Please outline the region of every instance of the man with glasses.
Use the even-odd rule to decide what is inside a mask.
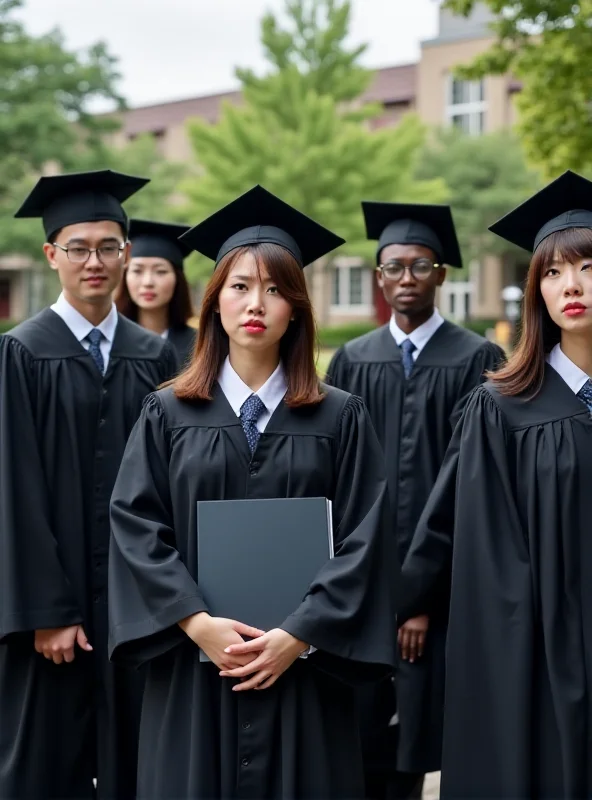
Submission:
[[[108,171],[42,177],[15,216],[42,217],[46,234],[45,257],[59,278],[63,291],[55,304],[0,337],[0,798],[134,798],[135,789],[137,733],[143,680],[140,674],[109,664],[107,652],[107,574],[109,535],[109,500],[128,436],[138,416],[145,396],[175,372],[175,358],[169,343],[118,315],[111,299],[129,258],[128,221],[121,203],[148,181]]]
[[[437,288],[445,281],[446,265],[461,268],[461,256],[450,207],[442,206],[363,202],[368,239],[378,239],[376,280],[393,312],[389,324],[348,343],[335,354],[328,371],[328,382],[364,398],[385,453],[393,511],[393,531],[397,538],[399,557],[403,563],[422,509],[433,486],[453,430],[467,396],[505,357],[499,347],[467,330],[444,320],[435,306]],[[447,587],[443,587],[428,615],[407,621],[398,629],[402,660],[396,678],[396,699],[392,681],[388,681],[360,695],[368,798],[420,797],[425,773],[440,769],[444,668],[444,643],[447,609]]]

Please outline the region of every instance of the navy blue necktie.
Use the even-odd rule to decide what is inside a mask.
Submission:
[[[240,420],[248,442],[251,453],[255,452],[260,435],[256,423],[267,408],[256,394],[252,394],[243,404],[240,410]]]
[[[586,383],[582,387],[577,394],[578,398],[582,400],[587,406],[592,415],[592,379],[588,379]]]
[[[94,327],[87,336],[87,338],[90,344],[89,351],[97,368],[102,375],[104,372],[104,360],[100,348],[100,343],[103,337],[102,331]]]
[[[410,376],[412,370],[414,365],[414,360],[412,354],[416,349],[416,347],[410,339],[405,339],[400,346],[402,353],[402,360],[406,379]]]

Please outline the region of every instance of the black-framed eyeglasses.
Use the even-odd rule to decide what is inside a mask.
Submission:
[[[96,253],[98,258],[104,266],[110,266],[115,264],[121,256],[127,244],[106,244],[96,248],[90,248],[76,245],[62,246],[54,241],[53,246],[57,247],[66,253],[69,261],[75,264],[83,264],[87,262],[92,253]]]
[[[399,261],[395,260],[388,261],[384,264],[380,264],[379,267],[384,277],[392,281],[400,281],[404,275],[407,268],[415,279],[420,280],[425,280],[431,275],[434,269],[442,268],[441,265],[426,258],[415,259],[409,266]]]

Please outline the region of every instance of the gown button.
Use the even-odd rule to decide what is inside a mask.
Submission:
[[[245,757],[246,758],[242,758],[241,763],[241,764],[243,767],[247,767],[250,763],[250,759]]]
[[[242,726],[243,730],[247,730],[251,727],[251,723],[247,721],[243,723],[242,722]]]

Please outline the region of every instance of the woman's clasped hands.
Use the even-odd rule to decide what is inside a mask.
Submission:
[[[233,691],[244,691],[252,689],[266,689],[273,685],[282,674],[308,649],[308,645],[285,631],[278,628],[266,632],[235,620],[210,616],[204,611],[184,620],[179,624],[188,636],[205,652],[208,657],[220,670],[220,676],[241,680],[233,687]],[[243,637],[247,637],[251,641],[245,641]]]

